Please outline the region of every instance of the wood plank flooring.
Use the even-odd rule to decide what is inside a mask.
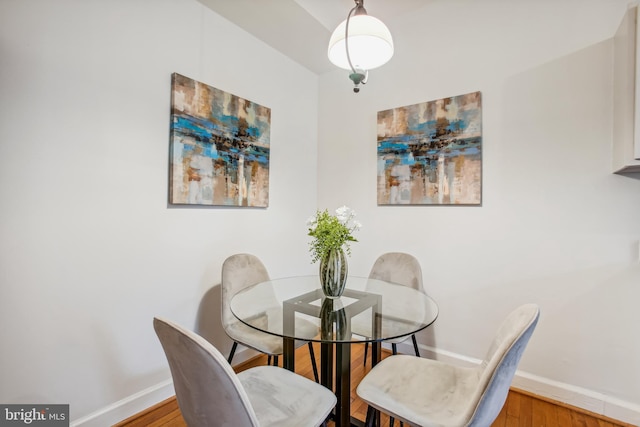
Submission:
[[[501,412],[491,427],[635,427],[630,424],[620,422],[595,414],[519,390],[512,388]],[[175,398],[172,397],[115,425],[114,427],[186,427]],[[362,362],[364,345],[352,345],[352,370],[351,409],[352,415],[362,420],[366,417],[367,405],[356,396],[355,389],[360,380],[370,369],[370,362],[365,369]],[[296,372],[309,378],[314,379],[307,346],[302,346],[296,352]],[[251,367],[266,364],[266,356],[259,356],[233,368],[238,372]],[[389,427],[389,418],[383,414],[382,419],[383,427]],[[314,348],[317,358],[320,353],[320,349],[318,345]],[[383,358],[390,354],[383,350]],[[334,426],[330,421],[329,426]],[[395,426],[400,425],[396,421]]]

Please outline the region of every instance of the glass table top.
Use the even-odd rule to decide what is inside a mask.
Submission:
[[[348,276],[345,293],[340,298],[330,299],[323,296],[318,275],[274,279],[256,284],[239,292],[231,299],[230,308],[235,317],[244,323],[261,331],[282,337],[308,341],[327,342],[373,342],[409,336],[431,325],[438,317],[438,308],[434,300],[423,293],[408,287],[376,279]]]

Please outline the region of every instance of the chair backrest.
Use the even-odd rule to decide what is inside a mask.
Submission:
[[[237,321],[230,309],[230,301],[233,296],[240,291],[250,286],[270,279],[269,275],[264,265],[257,256],[249,254],[236,254],[227,258],[224,262],[222,268],[221,293],[221,304],[222,324],[225,329],[231,324]]]
[[[389,252],[379,256],[375,262],[369,274],[369,278],[383,280],[407,286],[420,291],[424,292],[422,272],[419,261],[413,256],[407,253],[393,252]]]
[[[219,351],[202,337],[168,320],[156,317],[153,322],[154,328],[163,348],[170,367],[177,399],[181,412],[188,426],[258,426],[258,421],[245,390],[231,367]]]
[[[481,373],[478,388],[472,402],[478,403],[470,408],[469,421],[466,425],[476,427],[489,426],[498,416],[506,400],[515,373],[522,355],[537,324],[540,312],[538,306],[534,304],[526,304],[521,306],[508,315],[498,330],[485,358],[480,366]]]

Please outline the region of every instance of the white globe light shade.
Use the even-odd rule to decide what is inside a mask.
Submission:
[[[349,36],[348,45],[351,62],[354,68],[364,70],[369,70],[379,67],[390,60],[394,52],[393,40],[390,32],[383,22],[376,18],[368,15],[357,15],[350,18],[349,23]],[[344,69],[351,70],[347,57],[345,45],[345,35],[346,19],[335,29],[330,39],[328,50],[329,60],[335,65]]]

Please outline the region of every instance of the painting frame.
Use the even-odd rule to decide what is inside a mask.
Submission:
[[[480,91],[469,93],[381,111],[377,114],[377,205],[482,206],[482,96]]]
[[[267,208],[269,201],[269,176],[271,109],[174,72],[171,77],[170,149],[169,160],[169,204],[182,205]]]

